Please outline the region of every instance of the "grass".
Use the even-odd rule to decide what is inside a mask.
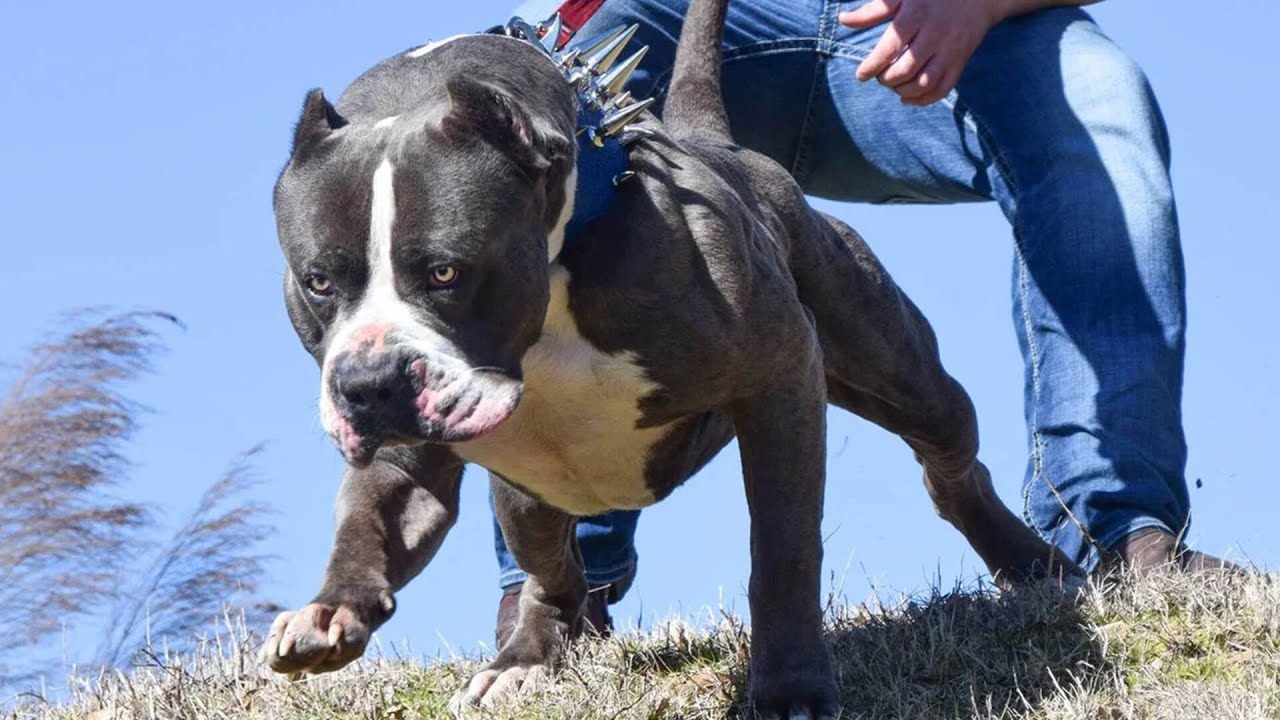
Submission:
[[[1280,580],[1267,576],[1170,575],[1143,579],[1123,578],[1069,602],[1047,588],[1000,593],[988,588],[940,591],[890,604],[833,605],[828,611],[828,639],[844,689],[845,718],[1092,719],[1166,718],[1224,720],[1280,717]],[[155,656],[131,673],[74,679],[68,701],[53,705],[37,697],[25,697],[9,717],[39,720],[121,720],[125,718],[278,719],[327,718],[389,720],[447,717],[447,701],[480,664],[465,658],[426,663],[372,658],[339,673],[294,681],[269,675],[256,663],[257,639],[232,622],[225,630],[184,657]],[[571,649],[573,659],[556,681],[499,710],[471,713],[478,717],[507,719],[738,718],[744,694],[749,631],[734,617],[722,617],[697,626],[675,620],[647,633],[578,643]]]

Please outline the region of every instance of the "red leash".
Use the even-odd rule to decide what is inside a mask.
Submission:
[[[563,25],[561,34],[560,43],[564,43],[594,15],[606,0],[567,0],[559,7],[559,11]]]

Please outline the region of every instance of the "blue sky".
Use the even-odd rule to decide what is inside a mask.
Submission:
[[[288,325],[278,287],[284,265],[276,244],[269,194],[306,89],[321,85],[333,97],[367,65],[409,46],[504,21],[515,3],[488,0],[454,4],[382,1],[358,3],[9,3],[0,19],[0,357],[11,362],[66,309],[89,306],[161,308],[179,315],[189,329],[165,333],[170,351],[132,394],[154,410],[130,455],[137,465],[125,492],[160,504],[177,516],[238,453],[264,440],[262,498],[276,507],[279,532],[269,550],[279,556],[265,594],[287,606],[307,602],[318,586],[332,534],[332,506],[342,462],[318,427],[318,372]],[[1229,0],[1208,11],[1186,3],[1108,2],[1094,9],[1103,26],[1148,71],[1169,121],[1188,270],[1190,321],[1185,407],[1194,503],[1193,545],[1274,566],[1280,563],[1276,469],[1267,464],[1278,423],[1280,211],[1280,103],[1273,88],[1279,7],[1271,0]],[[967,386],[979,410],[986,461],[1006,502],[1017,505],[1025,457],[1020,365],[1010,319],[1009,280],[1012,252],[1008,227],[994,206],[936,208],[821,205],[855,225],[935,325],[948,369]],[[908,592],[977,575],[981,566],[954,531],[934,516],[909,451],[897,439],[848,415],[831,413],[825,536],[827,573],[851,600],[864,599],[870,587]],[[645,514],[640,529],[641,577],[614,615],[626,625],[719,605],[746,611],[747,526],[736,452],[728,451],[669,500]],[[497,596],[483,474],[470,472],[464,482],[462,518],[434,563],[400,597],[400,610],[381,635],[421,653],[473,652],[490,639]]]

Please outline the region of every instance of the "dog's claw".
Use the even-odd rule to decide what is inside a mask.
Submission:
[[[334,606],[312,603],[300,611],[281,613],[273,624],[262,652],[263,659],[275,672],[286,673],[305,672],[310,673],[327,672],[339,669],[362,655],[371,631],[350,608],[343,605]]]

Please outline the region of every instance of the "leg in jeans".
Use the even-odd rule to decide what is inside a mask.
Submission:
[[[1183,272],[1163,121],[1142,72],[1078,9],[1049,10],[1003,23],[988,35],[950,98],[926,108],[904,107],[888,89],[854,79],[854,69],[879,38],[882,29],[859,31],[839,26],[834,15],[859,4],[803,0],[763,0],[732,5],[726,39],[725,95],[738,140],[781,161],[811,194],[863,203],[997,201],[1015,230],[1014,317],[1026,365],[1026,408],[1031,456],[1025,484],[1027,519],[1038,531],[1088,568],[1102,551],[1141,527],[1181,531],[1189,518],[1180,409],[1184,311]],[[641,22],[640,41],[653,46],[634,92],[661,94],[667,80],[685,0],[610,0],[581,32],[584,38],[628,22]]]
[[[584,563],[587,582],[590,588],[609,587],[608,596],[611,602],[617,602],[625,593],[634,577],[638,556],[634,548],[634,536],[640,511],[616,511],[596,516],[579,519],[576,532]],[[505,589],[522,584],[527,576],[518,566],[507,547],[500,528],[495,518],[494,527],[495,551],[499,567],[499,586]]]

